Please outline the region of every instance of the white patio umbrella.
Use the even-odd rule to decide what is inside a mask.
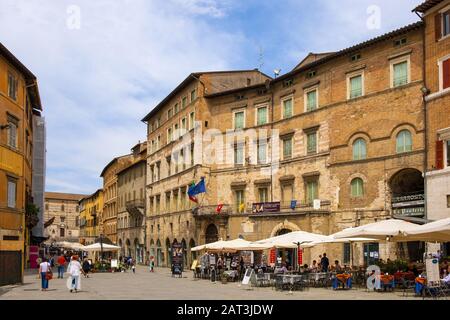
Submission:
[[[53,244],[54,246],[62,248],[77,250],[84,250],[84,248],[85,246],[80,243],[64,241],[60,241]]]
[[[368,238],[341,238],[337,239],[332,235],[330,235],[328,240],[318,241],[313,242],[304,244],[302,247],[307,248],[313,247],[317,245],[323,244],[338,243],[348,243],[350,244],[350,248],[351,264],[353,267],[353,243],[364,242],[374,242],[378,241],[376,239]]]
[[[334,234],[333,237],[337,239],[342,238],[349,238],[364,237],[371,238],[379,240],[384,240],[401,242],[404,241],[411,241],[403,233],[416,229],[417,225],[403,220],[393,219],[388,219],[364,225],[358,227],[348,228]]]
[[[211,249],[214,250],[220,249],[221,247],[226,241],[220,240],[219,241],[194,247],[195,248],[191,248],[191,251],[198,251]]]
[[[114,245],[106,244],[95,243],[84,247],[83,250],[84,251],[102,251],[100,250],[107,251],[114,251],[119,250],[122,248]]]
[[[425,224],[426,225],[417,226],[413,230],[405,231],[404,234],[407,238],[414,239],[410,241],[414,241],[441,242],[450,242],[450,218],[446,218]]]
[[[290,249],[298,248],[298,246],[309,242],[330,240],[328,236],[302,231],[295,231],[289,233],[274,237],[253,242],[253,245],[260,246],[265,249],[276,248],[292,248]]]

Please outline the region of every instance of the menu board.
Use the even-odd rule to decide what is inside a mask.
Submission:
[[[182,272],[183,270],[183,251],[182,244],[180,243],[175,243],[175,241],[172,245],[172,262],[173,270],[175,271]]]
[[[427,282],[432,285],[432,283],[437,283],[438,285],[440,281],[439,266],[439,260],[435,258],[431,259],[426,259],[426,268]]]
[[[243,285],[247,285],[249,282],[254,272],[254,270],[250,268],[247,268],[243,279],[242,282]]]
[[[111,259],[111,268],[117,268],[118,266],[118,260],[116,259]]]

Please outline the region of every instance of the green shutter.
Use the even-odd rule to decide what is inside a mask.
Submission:
[[[394,79],[393,83],[394,87],[404,85],[408,83],[408,77],[407,62],[405,61],[394,65],[393,70],[394,68]]]
[[[243,129],[244,127],[244,112],[239,112],[235,113],[235,129]]]
[[[314,133],[308,134],[307,137],[307,152],[308,154],[317,152],[317,134],[315,131]]]
[[[292,99],[288,99],[288,100],[283,101],[283,117],[284,119],[292,117],[293,113],[292,108]]]
[[[316,109],[317,107],[317,90],[313,90],[315,91],[308,92],[307,95],[307,111],[311,111]]]
[[[360,74],[359,76],[353,77],[350,80],[350,98],[356,98],[362,96],[362,77]]]
[[[292,138],[284,140],[283,141],[283,158],[286,159],[292,157]]]
[[[257,125],[262,125],[267,123],[267,107],[264,107],[257,109]]]

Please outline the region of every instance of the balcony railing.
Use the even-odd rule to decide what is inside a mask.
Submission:
[[[203,206],[196,208],[192,209],[194,214],[194,216],[206,216],[223,215],[227,215],[231,214],[232,210],[231,211],[231,206],[227,204],[225,204],[220,211],[220,213],[217,212],[218,205],[213,205]]]

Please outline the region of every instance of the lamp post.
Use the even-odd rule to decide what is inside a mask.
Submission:
[[[103,239],[103,234],[100,234],[100,238],[101,254],[101,263],[103,263],[103,241],[102,237]]]

